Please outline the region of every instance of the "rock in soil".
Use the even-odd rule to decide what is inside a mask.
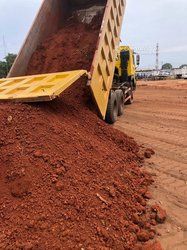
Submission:
[[[30,181],[21,179],[20,178],[17,182],[17,180],[11,183],[10,186],[10,191],[13,197],[22,198],[27,195],[29,194],[30,190]]]
[[[149,159],[149,158],[153,157],[151,156],[155,154],[155,153],[153,149],[147,148],[144,153],[144,157]]]
[[[166,219],[167,215],[166,211],[163,209],[158,205],[154,205],[153,204],[152,209],[156,214],[156,221],[159,223],[164,223]]]
[[[148,241],[150,239],[149,234],[146,230],[142,230],[137,233],[137,237],[139,241],[144,242]]]

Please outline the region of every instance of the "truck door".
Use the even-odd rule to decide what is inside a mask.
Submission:
[[[121,64],[121,82],[125,82],[128,81],[128,64],[130,56],[130,55],[129,51],[126,51],[124,50],[120,52]]]

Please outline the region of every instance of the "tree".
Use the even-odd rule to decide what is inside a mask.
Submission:
[[[15,54],[9,53],[4,59],[3,61],[0,61],[0,78],[6,77],[12,66],[17,55]]]
[[[5,61],[0,61],[0,78],[2,78],[6,77],[7,73],[7,66]]]
[[[164,70],[170,70],[174,67],[169,63],[167,63],[163,65],[162,68]]]
[[[185,67],[187,67],[187,64],[184,64],[179,67],[181,69]]]

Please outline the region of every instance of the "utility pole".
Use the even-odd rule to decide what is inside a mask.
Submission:
[[[159,67],[159,43],[157,43],[156,46],[156,67],[155,68],[158,73]]]
[[[5,58],[7,55],[7,48],[5,38],[3,34],[3,42],[4,54]],[[8,65],[6,61],[6,72],[8,75]]]

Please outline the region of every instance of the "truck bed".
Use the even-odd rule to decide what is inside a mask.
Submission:
[[[110,90],[112,86],[115,64],[116,51],[120,41],[120,35],[125,8],[126,0],[114,0],[84,1],[78,0],[74,1],[58,0],[44,0],[44,1],[25,41],[15,62],[10,72],[8,77],[13,77],[24,76],[24,81],[29,81],[30,80],[29,76],[25,78],[29,62],[34,52],[41,43],[60,28],[71,19],[72,13],[73,11],[78,10],[82,19],[87,21],[92,13],[88,10],[94,6],[104,6],[104,14],[99,34],[94,57],[91,65],[90,76],[88,83],[99,111],[102,118],[105,119],[106,112]],[[17,91],[17,85],[19,92],[19,98],[11,93],[11,95],[4,95],[7,90],[3,89],[0,91],[0,100],[22,100],[24,89],[20,88],[17,83],[17,78],[12,79],[12,88]],[[26,90],[27,95],[23,99],[35,102],[38,101],[38,96],[34,95],[30,92]],[[60,86],[70,86],[73,82],[69,83],[68,85],[65,79],[61,79]],[[51,96],[57,96],[52,94],[50,91],[45,91],[49,97],[45,96],[44,100],[51,100]],[[32,83],[35,87],[38,83],[36,76],[32,76]],[[40,82],[41,86],[48,86],[46,81],[47,77],[45,77]],[[75,74],[69,72],[70,68],[68,72],[58,73],[62,75]],[[41,89],[43,88],[39,88],[41,101],[42,100]],[[7,86],[5,82],[1,82],[1,87],[3,88],[3,84]],[[62,93],[64,89],[59,87]],[[80,70],[78,75],[83,71]],[[29,89],[33,89],[30,85]],[[86,13],[86,18],[83,17]],[[75,81],[78,79],[75,76]]]

